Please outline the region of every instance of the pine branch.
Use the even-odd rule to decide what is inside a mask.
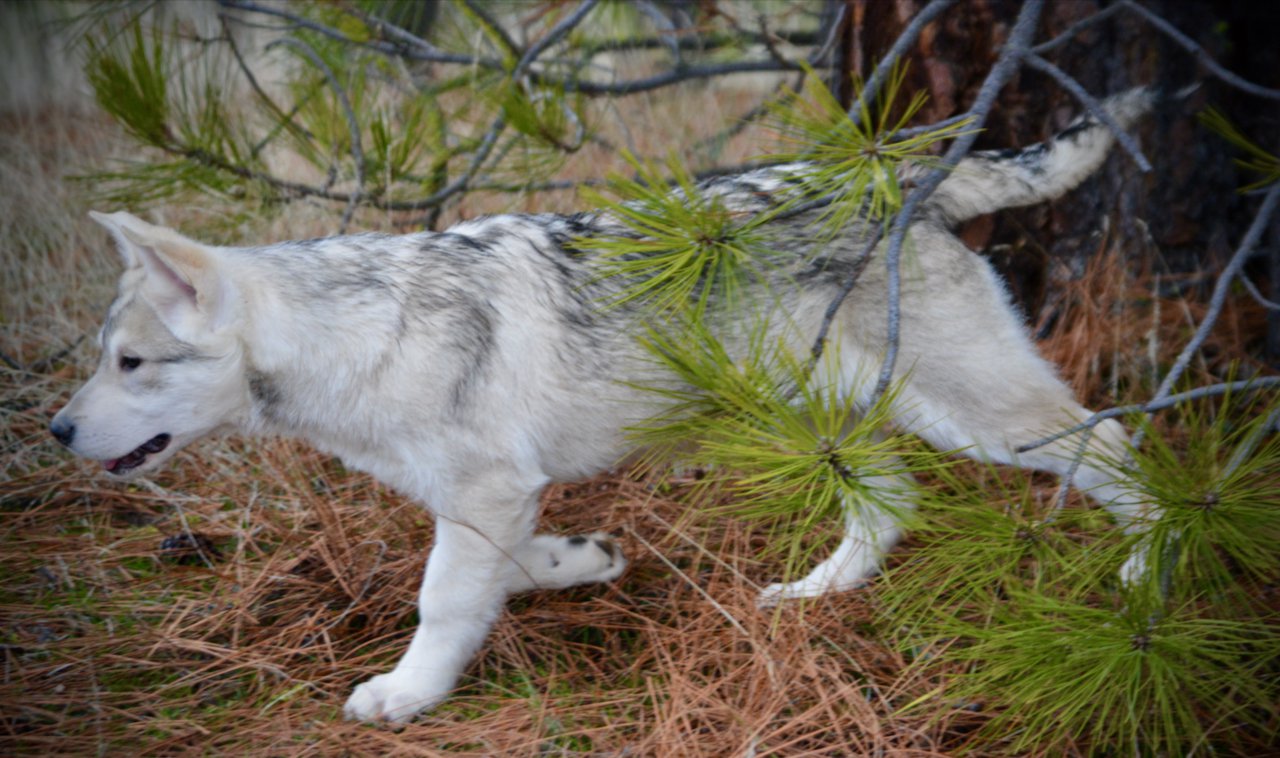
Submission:
[[[902,246],[917,207],[935,191],[948,172],[969,152],[979,133],[975,129],[959,136],[945,154],[939,167],[930,172],[912,192],[896,217],[890,234],[885,258],[888,271],[888,302],[887,351],[870,401],[875,404],[889,387],[899,351],[901,282],[900,277],[900,260]],[[1028,43],[1034,33],[1043,5],[1043,0],[1029,0],[1021,8],[1005,45],[996,63],[984,81],[967,115],[973,118],[976,128],[986,122],[999,92],[1020,66],[1028,50]]]
[[[1141,17],[1161,32],[1172,39],[1185,50],[1193,54],[1201,65],[1217,78],[1230,86],[1257,97],[1274,100],[1280,100],[1280,90],[1260,86],[1233,73],[1220,64],[1201,46],[1160,16],[1132,0],[1118,0],[1118,5]]]
[[[1150,172],[1153,168],[1136,142],[1115,120],[1098,101],[1083,88],[1076,80],[1054,65],[1029,50],[1025,60],[1030,67],[1049,75],[1056,81],[1080,103],[1086,111],[1109,129],[1118,143],[1130,156],[1144,173]]]
[[[283,45],[297,50],[322,72],[336,96],[343,110],[349,128],[351,145],[350,150],[355,164],[357,188],[350,196],[339,225],[338,234],[344,234],[356,209],[365,193],[364,189],[366,173],[365,157],[363,151],[361,129],[345,89],[341,85],[333,71],[311,45],[297,38],[285,37],[268,44],[266,49],[270,50],[274,45]]]
[[[914,45],[926,25],[931,22],[951,7],[958,0],[930,0],[929,4],[917,14],[899,35],[887,53],[882,57],[872,74],[867,80],[859,98],[855,98],[848,113],[849,118],[856,123],[862,110],[869,104],[863,100],[869,93],[873,94],[880,91],[895,65],[904,58],[908,50]]]
[[[1014,451],[1020,454],[1039,448],[1093,427],[1106,420],[1139,413],[1150,414],[1188,401],[1237,392],[1276,387],[1280,387],[1280,376],[1266,376],[1245,380],[1213,384],[1180,393],[1167,394],[1143,403],[1119,406],[1096,412],[1087,419],[1077,424],[1037,440],[1018,446]]]
[[[1084,30],[1109,18],[1125,8],[1122,4],[1118,3],[1108,6],[1089,16],[1076,22],[1052,39],[1034,46],[1029,51],[1037,55],[1041,55],[1065,44],[1073,39]]]
[[[391,57],[406,58],[414,61],[458,64],[466,66],[479,66],[500,71],[505,69],[501,61],[496,59],[442,51],[429,45],[423,46],[407,40],[403,35],[392,33],[403,41],[400,45],[376,41],[358,41],[329,26],[285,10],[281,7],[265,6],[246,0],[218,0],[219,5],[225,8],[282,18],[298,27],[307,29],[344,44],[373,51]],[[394,25],[386,24],[382,27],[391,30]]]
[[[1257,246],[1280,202],[1280,182],[1271,187],[1238,248],[1218,278],[1211,296],[1209,307],[1200,325],[1191,339],[1176,359],[1173,366],[1161,382],[1152,401],[1161,400],[1169,394],[1213,328],[1224,307],[1230,286],[1243,269],[1244,265]]]

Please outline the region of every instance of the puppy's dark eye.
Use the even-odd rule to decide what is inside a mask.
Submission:
[[[121,370],[127,372],[134,370],[142,364],[142,359],[135,356],[121,356],[119,363]]]

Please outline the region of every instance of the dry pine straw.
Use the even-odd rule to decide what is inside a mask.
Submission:
[[[618,533],[634,563],[617,584],[523,595],[512,601],[456,698],[433,714],[398,732],[342,723],[338,707],[354,682],[384,669],[406,642],[413,623],[412,601],[431,527],[420,510],[311,451],[283,442],[232,443],[218,456],[204,444],[149,488],[106,485],[76,465],[59,461],[6,484],[3,612],[6,656],[3,737],[12,751],[88,753],[127,748],[140,752],[419,753],[531,754],[540,752],[723,755],[842,751],[928,754],[947,737],[947,727],[891,717],[890,710],[928,691],[929,683],[897,679],[903,660],[875,641],[872,601],[855,593],[774,614],[756,611],[753,584],[769,575],[747,557],[758,552],[760,537],[741,524],[680,525],[682,505],[623,475],[550,489],[545,500],[550,522],[563,530],[610,529]],[[182,520],[203,538],[202,557],[159,548],[166,535],[183,534]]]

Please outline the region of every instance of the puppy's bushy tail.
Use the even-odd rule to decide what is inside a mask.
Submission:
[[[1086,113],[1049,141],[1023,149],[973,152],[959,163],[928,200],[928,210],[941,216],[947,225],[954,225],[974,217],[1005,208],[1029,205],[1055,198],[1073,189],[1100,166],[1115,140],[1108,127]],[[1121,127],[1126,129],[1152,108],[1157,94],[1145,86],[1112,96],[1101,103],[1106,111]]]

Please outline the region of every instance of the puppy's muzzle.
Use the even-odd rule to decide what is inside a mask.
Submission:
[[[50,431],[53,437],[60,443],[65,446],[70,447],[75,437],[76,427],[73,423],[65,419],[55,418],[50,425]]]

